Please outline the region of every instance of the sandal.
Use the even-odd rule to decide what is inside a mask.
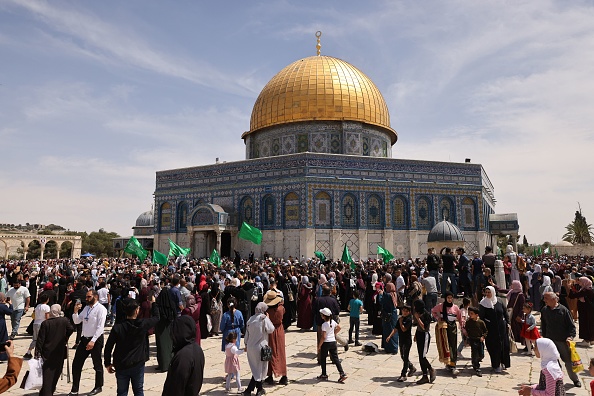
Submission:
[[[345,381],[348,377],[346,374],[342,374],[344,375],[341,375],[338,381],[340,383],[344,383]]]
[[[326,380],[328,379],[328,375],[320,375],[316,377],[318,380]]]

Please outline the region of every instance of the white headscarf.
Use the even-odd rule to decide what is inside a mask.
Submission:
[[[486,308],[493,308],[497,302],[497,299],[494,287],[492,286],[485,287],[491,291],[491,298],[487,298],[486,296],[481,300],[479,304]]]
[[[541,266],[539,264],[535,264],[534,269],[534,271],[532,272],[536,273],[540,273],[541,271]]]
[[[551,375],[555,381],[563,378],[563,372],[558,363],[558,359],[560,359],[560,355],[553,341],[547,338],[540,338],[536,340],[536,342],[541,360],[541,368],[542,370],[546,369]]]
[[[542,286],[551,286],[551,280],[549,276],[543,276],[542,279]]]

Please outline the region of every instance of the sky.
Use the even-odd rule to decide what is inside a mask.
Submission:
[[[521,233],[530,243],[559,242],[579,203],[588,222],[594,222],[594,23],[594,1],[486,1],[464,0],[440,1],[202,1],[72,1],[0,0],[0,219],[0,223],[54,223],[75,231],[106,230],[129,236],[138,214],[152,208],[156,171],[184,167],[245,159],[245,147],[240,135],[248,129],[253,104],[264,85],[286,65],[316,53],[315,31],[322,31],[322,54],[344,59],[368,75],[384,95],[398,140],[393,149],[393,158],[462,162],[466,159],[482,164],[495,188],[496,213],[518,212]]]

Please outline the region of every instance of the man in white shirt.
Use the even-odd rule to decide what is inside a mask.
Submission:
[[[28,311],[30,302],[30,293],[28,289],[21,285],[21,280],[17,278],[13,283],[13,287],[6,292],[6,297],[10,299],[13,310],[11,317],[12,332],[9,338],[12,340],[17,336],[18,330],[20,325],[21,317]]]
[[[405,281],[401,274],[401,270],[396,270],[394,274],[395,280],[395,284],[397,293],[400,295],[401,301],[404,301],[404,294],[406,287]]]
[[[78,324],[82,322],[82,336],[77,348],[72,365],[73,380],[70,396],[78,395],[80,380],[84,363],[89,354],[91,355],[95,372],[95,385],[92,391],[87,395],[95,395],[101,392],[104,379],[104,372],[101,357],[102,351],[104,344],[104,327],[107,314],[106,308],[97,301],[99,297],[97,291],[93,290],[89,290],[86,294],[86,305],[79,314],[82,304],[75,304],[74,311],[72,317],[74,324]]]

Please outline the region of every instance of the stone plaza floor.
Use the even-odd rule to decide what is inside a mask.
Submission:
[[[289,386],[264,386],[268,395],[342,395],[346,396],[365,395],[448,395],[465,396],[469,395],[494,396],[515,395],[522,384],[539,382],[540,359],[519,354],[512,354],[512,366],[501,374],[490,373],[488,353],[482,364],[484,377],[477,377],[472,369],[469,348],[465,348],[462,354],[465,358],[458,361],[459,375],[455,380],[439,362],[433,338],[429,353],[429,360],[437,371],[437,378],[433,384],[418,385],[414,383],[419,377],[415,376],[402,383],[396,382],[402,367],[402,361],[399,355],[364,352],[361,347],[351,346],[348,352],[339,349],[343,367],[349,377],[344,384],[338,383],[338,372],[328,359],[329,380],[320,382],[316,378],[321,372],[315,358],[316,333],[312,331],[301,332],[293,325],[286,334],[286,349]],[[221,337],[202,340],[206,361],[203,385],[201,395],[225,395],[224,382],[224,355],[221,351]],[[153,335],[151,339],[151,356],[146,365],[144,392],[147,396],[161,395],[166,373],[156,372],[156,358]],[[582,388],[574,388],[565,372],[566,395],[589,395],[589,382],[594,379],[585,371],[578,374],[582,383]],[[84,395],[92,390],[94,383],[94,372],[90,356],[85,363],[79,394]],[[29,313],[22,321],[20,335],[16,338],[15,351],[18,356],[23,356],[32,338],[21,335],[31,319]],[[374,342],[380,346],[381,341],[378,336],[372,336],[370,326],[366,326],[367,318],[364,313],[361,318],[361,343]],[[5,393],[12,395],[35,395],[39,391],[27,391],[17,388],[29,365],[24,361],[18,384]],[[105,383],[102,395],[116,395],[116,381],[114,375],[105,372]],[[242,385],[246,387],[251,376],[245,355],[240,355]],[[583,348],[578,345],[578,351],[586,370],[594,349]],[[64,377],[58,383],[56,395],[66,395],[70,390],[64,369]],[[411,349],[411,361],[419,369],[416,346]],[[348,323],[348,314],[342,313],[343,323]],[[6,364],[1,364],[0,375],[4,375]],[[70,349],[70,363],[75,352]],[[342,330],[347,337],[348,326]],[[74,334],[71,338],[70,347],[74,342]],[[10,328],[10,319],[6,324]],[[133,395],[130,387],[129,394]]]

